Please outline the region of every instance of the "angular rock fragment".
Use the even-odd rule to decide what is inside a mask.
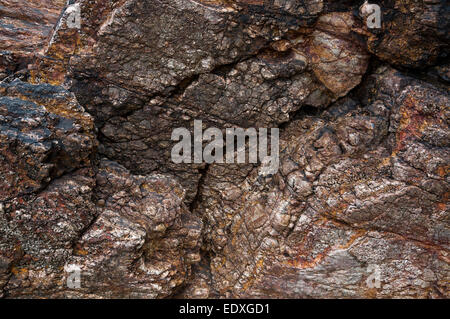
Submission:
[[[362,77],[365,73],[368,65],[369,56],[362,47],[363,43],[353,31],[352,28],[356,27],[357,23],[349,11],[344,13],[332,13],[320,17],[315,27],[315,30],[312,35],[311,43],[308,48],[313,71],[317,78],[334,94],[339,97],[344,96],[352,89],[360,83]]]
[[[65,0],[28,1],[24,0],[2,0],[0,3],[0,36],[1,40],[0,49],[0,80],[19,69],[27,68],[27,64],[32,62],[35,55],[39,50],[43,49],[55,23],[58,19],[60,11],[64,5]]]

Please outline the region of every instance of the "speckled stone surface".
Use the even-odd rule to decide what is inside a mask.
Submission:
[[[378,1],[382,11],[381,29],[368,28],[361,1],[305,0],[113,0],[71,0],[81,11],[80,29],[67,26],[69,3],[0,1],[0,37],[6,35],[5,18],[16,21],[2,49],[12,53],[0,53],[0,134],[0,296],[7,298],[243,298],[448,298],[450,289],[449,128],[448,6],[445,1]],[[266,176],[259,175],[260,164],[176,164],[171,161],[172,129],[186,126],[192,133],[194,120],[202,120],[205,127],[280,128],[280,167],[278,173]],[[33,19],[36,7],[42,15],[37,28],[21,33],[19,23]],[[81,275],[79,287],[70,287],[70,268],[76,266]]]

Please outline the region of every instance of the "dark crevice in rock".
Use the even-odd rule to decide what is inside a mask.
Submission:
[[[204,185],[205,179],[209,168],[209,164],[205,164],[205,167],[199,170],[200,177],[195,197],[194,198],[190,205],[190,211],[193,212],[198,208],[199,204],[199,203],[202,199],[202,188]]]

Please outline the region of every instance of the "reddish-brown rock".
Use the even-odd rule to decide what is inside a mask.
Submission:
[[[35,55],[45,48],[48,43],[47,41],[65,3],[65,0],[0,0],[0,80],[21,68],[27,68],[27,65],[33,62]]]
[[[9,22],[14,20],[14,28],[3,45],[10,46],[13,53],[0,55],[3,73],[13,74],[0,84],[0,295],[7,298],[30,297],[103,298],[156,298],[175,297],[198,298],[248,297],[255,298],[449,298],[449,248],[450,226],[448,201],[449,179],[448,9],[445,1],[379,1],[382,23],[379,29],[368,28],[362,1],[306,0],[225,0],[74,0],[67,4],[31,70],[30,84],[24,71],[19,72],[43,46],[44,32],[54,20],[57,2],[0,2]],[[192,132],[193,120],[202,120],[204,127],[280,128],[280,169],[273,175],[260,174],[261,164],[175,164],[171,159],[173,128],[186,127]],[[40,8],[43,15],[38,28],[19,30],[20,21],[37,20],[33,8]],[[68,22],[70,12],[79,7],[81,15],[79,28]],[[79,270],[79,286],[70,283]],[[29,46],[22,41],[25,34],[30,40]]]

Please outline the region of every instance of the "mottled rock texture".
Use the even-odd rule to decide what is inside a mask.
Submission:
[[[199,250],[202,225],[200,218],[192,214],[183,203],[185,191],[173,177],[154,174],[145,176],[133,175],[117,163],[105,160],[99,162],[95,154],[97,143],[93,120],[77,102],[73,94],[63,88],[46,84],[32,85],[17,80],[9,84],[0,84],[0,157],[1,161],[0,224],[1,233],[0,248],[1,271],[0,286],[8,297],[164,297],[169,295],[185,281],[189,274],[191,264],[200,260]],[[81,290],[69,290],[66,284],[70,272],[66,271],[72,264],[81,268],[83,285]]]
[[[30,34],[32,51],[45,48],[29,68],[29,82],[22,71],[0,83],[0,294],[5,297],[140,298],[184,297],[189,298],[253,297],[278,298],[394,298],[448,298],[450,289],[449,140],[448,6],[445,1],[376,1],[382,9],[381,29],[369,29],[359,9],[363,1],[302,0],[138,0],[69,0],[58,21],[54,17],[61,2],[1,2],[0,11],[22,20],[17,5],[32,13],[36,5],[46,16],[38,21],[44,26],[56,22],[49,40],[42,41],[44,32]],[[269,177],[260,175],[260,164],[175,164],[170,159],[172,130],[181,126],[193,130],[193,120],[202,120],[204,127],[280,128],[280,170]],[[14,52],[28,56],[21,43],[23,34],[13,29],[8,46]],[[69,268],[76,265],[81,272],[80,288],[68,286]],[[79,30],[66,22],[74,5],[81,10],[81,24]],[[20,62],[5,55],[10,73],[21,69]]]
[[[448,187],[444,172],[448,169],[449,154],[442,142],[448,146],[448,96],[445,92],[390,69],[379,68],[364,84],[378,89],[364,101],[356,101],[350,98],[341,100],[319,115],[293,121],[285,129],[281,138],[281,168],[279,173],[270,178],[262,179],[252,167],[209,166],[201,191],[204,199],[196,209],[205,217],[205,238],[211,260],[212,288],[221,295],[253,297],[386,297],[393,296],[414,297],[439,296],[448,290],[448,253],[450,234],[448,227]],[[366,267],[371,264],[379,266],[384,276],[382,289],[370,289],[366,284]]]
[[[0,0],[0,80],[14,72],[27,67],[28,64],[32,63],[35,55],[47,45],[47,41],[65,3],[65,0]]]
[[[381,59],[393,65],[421,69],[436,64],[437,61],[448,57],[450,38],[449,34],[450,22],[450,7],[447,1],[438,1],[430,0],[418,1],[387,0],[383,1],[377,1],[383,9],[383,28],[381,32],[376,32],[367,40],[369,50]]]

